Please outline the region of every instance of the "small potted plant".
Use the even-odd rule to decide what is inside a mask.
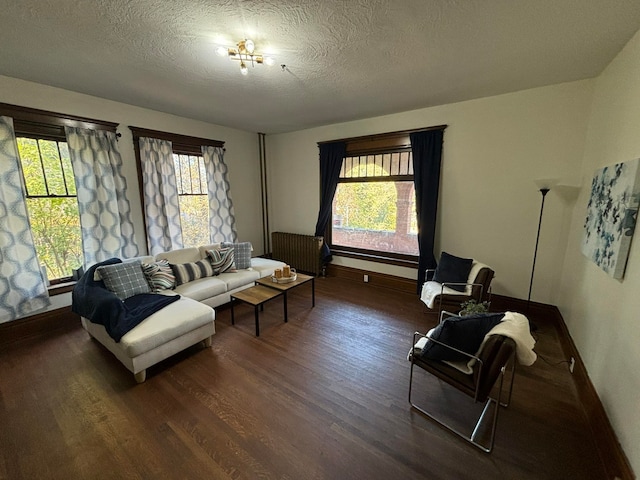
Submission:
[[[459,313],[460,316],[467,316],[475,314],[484,313],[488,312],[490,302],[486,301],[479,303],[474,299],[472,299],[461,303],[461,309]]]

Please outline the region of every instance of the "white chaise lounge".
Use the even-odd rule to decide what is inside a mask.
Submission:
[[[145,381],[147,368],[203,340],[206,347],[211,346],[212,337],[215,333],[215,311],[211,307],[186,297],[180,299],[148,317],[121,338],[120,342],[116,343],[108,334],[103,325],[93,323],[85,318],[81,318],[82,324],[89,334],[114,354],[134,375],[137,382],[141,383]]]

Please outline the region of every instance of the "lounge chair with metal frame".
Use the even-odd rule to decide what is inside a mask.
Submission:
[[[474,260],[468,279],[464,282],[449,282],[439,283],[433,280],[436,269],[426,269],[426,279],[421,292],[421,300],[430,310],[437,306],[437,311],[442,313],[443,309],[450,311],[458,312],[462,303],[473,299],[478,303],[486,302],[491,302],[491,283],[494,277],[495,273],[491,268]],[[457,289],[454,287],[464,287]]]
[[[495,434],[500,406],[507,407],[510,402],[515,372],[515,343],[511,338],[501,335],[491,335],[484,342],[479,352],[475,355],[468,354],[434,339],[427,340],[459,353],[472,360],[471,374],[466,374],[445,362],[422,357],[415,347],[419,339],[426,336],[416,331],[413,336],[413,346],[410,352],[411,368],[409,390],[409,402],[412,407],[481,450],[487,453],[492,451],[494,444]],[[474,403],[485,402],[485,406],[473,429],[469,435],[450,425],[414,402],[412,398],[415,365],[433,375],[443,382],[472,398]],[[492,403],[494,407],[489,444],[482,444],[477,440],[478,434]],[[503,402],[503,383],[509,364],[511,372],[506,401]],[[490,395],[497,383],[497,390],[495,398]]]

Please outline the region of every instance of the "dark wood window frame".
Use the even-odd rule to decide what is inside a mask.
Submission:
[[[339,141],[346,142],[346,157],[362,155],[388,153],[404,150],[411,148],[410,133],[423,131],[444,129],[444,125],[431,127],[355,137],[319,142],[318,145]],[[325,240],[331,249],[332,255],[412,268],[418,268],[418,256],[371,250],[342,246],[333,246],[332,241],[332,222],[329,222],[325,234]],[[393,177],[383,177],[388,181],[393,181]],[[359,181],[369,181],[365,178],[356,179]]]
[[[118,123],[110,122],[54,112],[8,104],[0,103],[0,115],[12,117],[16,134],[33,135],[37,135],[41,138],[52,140],[62,140],[66,142],[65,126],[75,127],[96,130],[105,130],[117,133]]]
[[[12,118],[16,136],[55,141],[66,142],[65,126],[97,130],[104,130],[117,133],[118,123],[111,122],[26,107],[10,104],[0,103],[0,115]],[[52,284],[48,288],[49,295],[53,296],[71,291],[76,282],[68,278],[52,280]]]

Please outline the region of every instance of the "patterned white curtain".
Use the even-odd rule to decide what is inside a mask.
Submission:
[[[47,288],[39,264],[28,217],[24,193],[19,159],[12,118],[0,116],[0,217],[1,221],[0,238],[0,323],[16,319],[46,307],[50,304]]]
[[[65,127],[68,146],[74,173],[79,209],[85,267],[112,257],[129,258],[139,255],[139,250],[135,241],[133,225],[130,215],[130,204],[126,196],[127,187],[125,178],[122,172],[122,159],[117,148],[117,141],[115,133],[103,130],[93,130],[71,127]]]
[[[139,141],[144,193],[144,205],[149,253],[153,255],[183,247],[178,191],[176,182],[175,167],[171,142],[159,139],[140,137]]]
[[[233,205],[230,194],[230,185],[228,179],[228,171],[223,159],[224,151],[223,147],[202,146],[202,152],[207,176],[208,196],[210,208],[209,217],[209,221],[210,239],[211,243],[223,242],[237,242],[237,235]]]

